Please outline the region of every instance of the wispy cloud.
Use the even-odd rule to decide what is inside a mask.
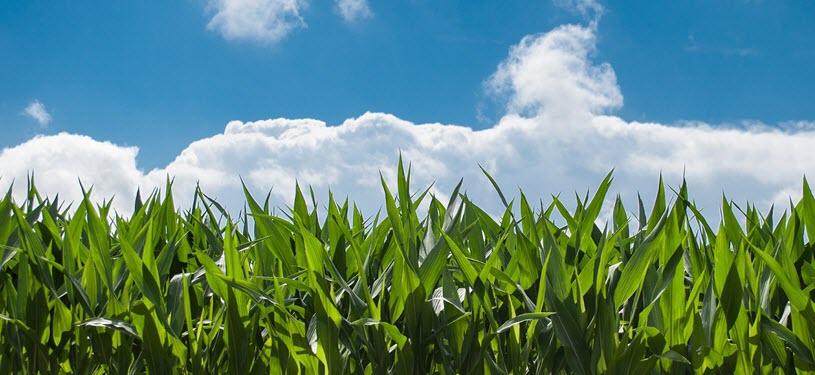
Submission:
[[[757,48],[745,47],[710,46],[699,43],[693,35],[688,35],[688,43],[681,48],[685,51],[691,53],[709,54],[727,56],[744,57],[759,56],[761,51]]]
[[[281,41],[294,31],[308,27],[302,13],[309,7],[309,0],[207,0],[207,8],[213,15],[207,26],[211,30],[218,31],[226,40],[249,40],[269,45],[275,44]],[[371,10],[367,0],[334,0],[337,13],[348,23],[354,23],[366,18],[371,18],[374,14]]]
[[[335,0],[338,11],[340,15],[346,22],[353,23],[366,18],[371,18],[373,15],[367,0]]]
[[[567,10],[578,13],[583,16],[586,20],[590,21],[594,27],[597,23],[602,16],[605,8],[596,0],[554,0],[555,5]]]
[[[24,114],[30,117],[39,123],[39,125],[43,127],[47,127],[52,120],[52,116],[47,112],[45,105],[36,99],[28,105],[24,110]]]
[[[229,40],[252,40],[269,44],[273,44],[280,41],[293,31],[300,28],[305,28],[306,24],[300,13],[308,6],[307,0],[208,0],[208,7],[214,14],[208,25],[209,29],[218,31],[225,38]]]
[[[728,56],[744,57],[757,56],[760,54],[760,50],[753,48],[739,48],[717,47],[705,47],[697,45],[688,45],[682,48],[687,52]]]

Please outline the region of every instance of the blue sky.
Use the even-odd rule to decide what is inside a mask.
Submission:
[[[677,2],[569,0],[540,1],[201,0],[118,2],[30,1],[3,1],[0,14],[0,189],[34,171],[42,192],[78,197],[77,176],[103,197],[118,196],[125,203],[137,188],[149,190],[174,175],[178,190],[191,190],[196,183],[237,207],[242,206],[241,178],[256,192],[272,189],[282,202],[289,200],[295,182],[356,197],[381,196],[378,173],[392,180],[399,151],[416,166],[418,186],[436,183],[434,193],[443,196],[464,176],[473,196],[496,200],[478,165],[483,165],[507,185],[532,190],[540,197],[593,187],[614,167],[618,192],[629,198],[648,193],[661,173],[675,184],[684,176],[697,188],[699,200],[716,209],[723,190],[738,201],[749,199],[766,207],[800,195],[800,178],[815,175],[815,107],[811,96],[815,73],[815,3],[808,1],[689,1]]]
[[[148,169],[166,165],[191,141],[220,132],[228,121],[274,118],[317,118],[334,125],[368,111],[386,112],[416,123],[437,122],[485,128],[500,117],[498,100],[484,93],[483,82],[523,35],[545,32],[564,23],[582,22],[579,14],[545,1],[394,1],[370,3],[373,16],[346,23],[329,1],[312,1],[301,14],[307,27],[294,30],[275,44],[251,39],[229,40],[207,26],[214,13],[204,1],[76,2],[72,1],[5,1],[0,6],[0,125],[3,129],[2,147],[16,145],[39,133],[73,132],[140,148],[139,165]],[[598,30],[597,59],[611,63],[626,101],[616,114],[630,120],[670,123],[686,119],[714,123],[754,120],[769,122],[815,119],[812,91],[815,75],[815,3],[807,1],[732,1],[669,2],[624,1],[607,4]],[[53,119],[46,129],[20,113],[34,99],[44,104]]]

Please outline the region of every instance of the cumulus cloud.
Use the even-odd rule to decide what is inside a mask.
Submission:
[[[75,175],[96,186],[97,197],[117,194],[117,208],[126,211],[137,185],[144,191],[162,184],[167,175],[174,176],[178,204],[189,204],[195,183],[235,211],[243,207],[240,175],[252,191],[263,194],[271,187],[278,206],[290,203],[295,183],[313,186],[318,197],[325,198],[329,188],[338,196],[356,200],[368,215],[380,207],[382,200],[379,171],[392,183],[399,151],[412,164],[415,187],[426,187],[435,181],[434,192],[443,198],[451,192],[458,179],[464,177],[468,195],[496,212],[502,204],[479,168],[482,164],[510,194],[519,186],[528,196],[547,200],[548,194],[583,192],[596,185],[609,170],[616,168],[613,190],[632,203],[638,191],[651,200],[659,173],[675,186],[686,176],[697,203],[716,214],[723,191],[740,203],[748,199],[764,208],[773,203],[785,204],[789,196],[799,189],[803,174],[815,175],[815,160],[809,156],[815,145],[815,131],[809,121],[792,122],[771,126],[753,122],[749,126],[721,127],[698,122],[675,124],[629,122],[612,114],[624,102],[611,65],[595,61],[596,28],[572,25],[524,38],[484,83],[491,92],[506,99],[507,112],[494,126],[483,130],[435,123],[415,124],[388,114],[370,112],[331,126],[316,119],[275,119],[249,122],[233,121],[226,125],[224,132],[192,143],[165,167],[144,173],[137,168],[137,150],[70,134],[38,137],[0,153],[0,185],[10,178],[23,179],[29,170],[36,170],[42,192],[66,194],[77,199]]]
[[[340,15],[346,22],[352,23],[365,18],[369,18],[373,16],[373,13],[370,8],[367,0],[335,0],[336,5]]]
[[[220,32],[224,38],[231,40],[253,40],[266,43],[276,43],[285,38],[290,32],[307,26],[301,15],[302,10],[307,6],[307,0],[208,0],[208,8],[215,13],[208,24],[208,28]]]
[[[46,109],[44,104],[42,104],[39,100],[35,100],[28,105],[24,110],[24,114],[30,117],[36,121],[41,125],[39,126],[45,127],[51,122],[52,118]]]
[[[144,176],[136,165],[137,148],[117,146],[109,142],[101,142],[86,136],[61,133],[56,135],[46,136],[38,136],[20,145],[4,149],[0,154],[0,184],[6,188],[14,182],[16,197],[22,197],[28,175],[33,171],[37,188],[52,197],[59,193],[61,197],[76,201],[82,197],[79,181],[81,180],[86,188],[93,184],[95,196],[101,199],[115,197],[119,203],[130,202],[135,195],[137,187],[144,182]]]
[[[563,115],[607,112],[622,107],[623,98],[616,81],[616,76],[609,63],[593,64],[590,57],[595,51],[595,29],[574,25],[566,25],[544,34],[524,37],[518,45],[512,47],[509,56],[487,82],[488,89],[494,93],[504,95],[509,98],[508,109],[511,113],[528,113],[534,116],[555,111]]]

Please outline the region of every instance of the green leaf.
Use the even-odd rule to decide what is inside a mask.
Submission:
[[[668,212],[664,212],[648,235],[638,247],[636,247],[632,256],[623,266],[621,277],[615,289],[614,300],[618,307],[631,297],[637,289],[641,287],[646,275],[647,268],[651,265],[652,261],[657,254],[657,250],[651,249],[651,245],[660,234],[667,220]]]
[[[94,318],[78,323],[77,326],[84,326],[105,328],[115,330],[126,334],[138,339],[141,339],[137,331],[134,326],[127,322],[120,320],[116,319],[104,318]]]
[[[783,341],[784,341],[793,353],[800,359],[811,365],[815,365],[815,360],[809,349],[791,330],[777,322],[762,315],[761,320],[761,328],[774,334]]]
[[[449,237],[446,233],[442,233],[442,235],[445,240],[450,248],[453,255],[469,286],[475,285],[476,280],[478,277],[478,273],[462,251],[455,242],[454,240]]]
[[[531,321],[536,320],[543,320],[554,314],[554,312],[532,312],[520,314],[502,324],[496,331],[496,333],[502,333],[514,326],[523,322]]]

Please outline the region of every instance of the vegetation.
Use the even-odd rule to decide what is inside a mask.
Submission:
[[[0,373],[306,373],[359,374],[686,373],[812,373],[815,369],[815,312],[812,300],[815,283],[815,200],[805,180],[802,199],[776,220],[771,209],[765,217],[749,204],[743,211],[724,200],[719,224],[708,222],[690,201],[686,186],[666,195],[662,182],[649,215],[641,201],[631,217],[618,197],[608,226],[596,225],[612,176],[602,182],[593,197],[579,198],[571,211],[557,198],[535,210],[524,195],[509,203],[495,186],[507,208],[501,217],[489,215],[456,189],[446,205],[424,191],[411,195],[408,178],[400,162],[397,188],[393,195],[383,180],[385,203],[381,215],[364,219],[355,206],[329,198],[320,210],[310,208],[298,187],[293,207],[281,216],[272,215],[267,198],[258,202],[247,192],[247,213],[234,218],[199,190],[192,208],[180,213],[175,209],[169,183],[163,199],[156,192],[144,200],[137,196],[133,214],[126,218],[111,212],[110,203],[94,204],[89,196],[71,208],[41,197],[32,183],[26,201],[17,204],[8,193],[0,202],[0,294]]]

